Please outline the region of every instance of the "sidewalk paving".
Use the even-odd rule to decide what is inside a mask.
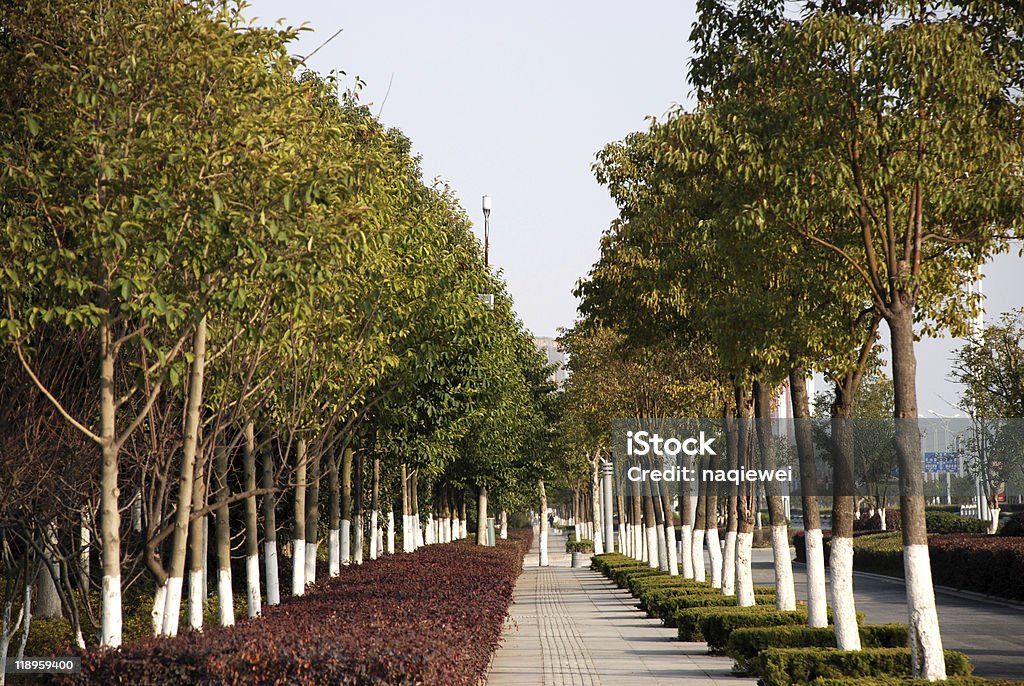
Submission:
[[[694,686],[755,684],[756,679],[731,676],[732,659],[707,655],[707,644],[679,642],[675,629],[667,628],[638,609],[636,599],[601,575],[587,568],[571,568],[569,555],[564,553],[565,537],[552,532],[548,543],[550,567],[538,567],[537,536],[524,564],[524,571],[517,582],[501,645],[493,658],[487,682],[489,686],[664,686]]]

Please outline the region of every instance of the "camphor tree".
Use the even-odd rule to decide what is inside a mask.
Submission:
[[[995,4],[970,3],[939,8],[929,4],[877,3],[861,8],[827,4],[811,7],[802,20],[783,22],[770,36],[743,43],[746,54],[739,61],[743,90],[755,92],[758,108],[747,111],[753,118],[773,119],[784,134],[771,144],[777,154],[776,185],[803,184],[806,205],[830,208],[830,221],[789,228],[807,241],[837,254],[867,292],[875,315],[885,320],[890,331],[895,393],[896,442],[900,471],[901,507],[914,675],[934,679],[945,676],[925,541],[922,460],[915,386],[914,327],[917,321],[925,334],[945,329],[958,335],[964,328],[968,309],[963,287],[981,261],[1005,247],[1019,217],[1021,152],[1019,84],[1019,20],[1010,8]]]

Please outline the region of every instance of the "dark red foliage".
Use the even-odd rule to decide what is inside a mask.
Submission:
[[[399,554],[343,569],[341,576],[316,583],[303,597],[286,600],[280,606],[265,608],[263,616],[228,628],[211,627],[200,633],[191,632],[172,639],[147,639],[116,650],[85,652],[82,674],[57,681],[66,684],[130,684],[134,686],[173,684],[404,684],[470,685],[480,683],[499,640],[512,592],[533,532],[527,530],[510,533],[511,539],[491,549],[466,542],[428,546],[412,554]]]
[[[934,583],[971,591],[1018,600],[1024,600],[1024,538],[996,536],[981,534],[949,534],[929,536],[929,548]]]

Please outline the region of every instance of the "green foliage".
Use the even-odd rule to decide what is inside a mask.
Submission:
[[[828,648],[768,648],[760,654],[758,672],[762,677],[758,682],[764,686],[789,686],[812,683],[819,678],[897,676],[911,676],[910,648],[866,648],[860,651],[840,651]],[[971,674],[973,666],[965,654],[954,651],[945,651],[946,671],[951,676],[965,676]]]
[[[934,511],[926,511],[925,516],[927,533],[943,534],[962,533],[972,533],[983,534],[987,532],[988,524],[984,521],[974,518],[962,516],[948,512]]]
[[[758,668],[758,655],[767,648],[836,647],[835,627],[811,627],[796,625],[787,626],[755,627],[735,629],[731,632],[724,652],[734,659],[741,670],[750,671]],[[859,627],[861,645],[866,648],[883,647],[883,648],[906,647],[908,639],[907,626],[900,624],[864,625]]]

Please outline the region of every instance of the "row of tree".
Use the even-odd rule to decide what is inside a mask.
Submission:
[[[832,423],[833,499],[831,562],[837,644],[843,649],[859,649],[852,595],[852,527],[854,512],[852,418],[860,385],[870,369],[882,322],[887,328],[893,369],[894,441],[898,468],[911,645],[914,676],[940,680],[946,676],[926,545],[921,437],[916,393],[915,337],[943,332],[962,336],[978,303],[969,292],[980,264],[1008,247],[1024,216],[1024,22],[1009,2],[875,3],[804,3],[797,12],[777,0],[731,3],[720,0],[699,1],[690,76],[699,103],[693,111],[679,110],[603,150],[594,169],[619,206],[619,217],[602,239],[601,258],[578,289],[585,319],[567,339],[571,353],[578,355],[617,339],[637,364],[636,374],[657,373],[663,381],[615,391],[648,390],[636,402],[622,406],[621,417],[720,416],[739,430],[729,432],[728,466],[749,464],[755,449],[767,469],[774,458],[765,421],[744,430],[750,419],[771,416],[774,389],[788,383],[802,483],[814,483],[814,450],[805,380],[813,369],[833,383]],[[726,545],[727,571],[735,558],[738,604],[749,604],[750,493],[732,493]],[[816,498],[804,491],[811,624],[825,625],[824,569]],[[782,497],[767,491],[780,610],[794,606]],[[581,454],[594,455],[608,436],[589,435],[583,416],[573,422]],[[701,550],[683,500],[683,549]],[[655,504],[658,493],[647,494],[647,531],[664,521]],[[578,397],[603,398],[607,381],[585,382]],[[674,390],[684,390],[679,404],[661,399]],[[661,550],[660,539],[648,533],[647,550]]]
[[[233,623],[232,538],[243,538],[248,612],[280,601],[277,536],[290,532],[291,593],[300,594],[315,577],[319,542],[326,538],[329,573],[395,548],[395,505],[402,513],[402,550],[466,537],[467,495],[479,495],[477,518],[521,508],[533,496],[551,446],[551,399],[544,361],[515,315],[501,281],[487,269],[467,217],[447,187],[424,183],[408,138],[378,122],[351,92],[339,94],[334,78],[315,75],[287,50],[297,31],[252,27],[234,6],[217,1],[117,0],[100,4],[34,0],[0,4],[0,224],[0,367],[0,528],[5,582],[2,653],[20,625],[27,634],[33,588],[68,615],[83,645],[82,625],[98,626],[101,646],[122,642],[122,593],[133,585],[153,587],[153,632],[175,635],[188,571],[189,623],[202,627],[207,549],[215,549],[221,624]],[[216,520],[207,545],[207,514]]]

